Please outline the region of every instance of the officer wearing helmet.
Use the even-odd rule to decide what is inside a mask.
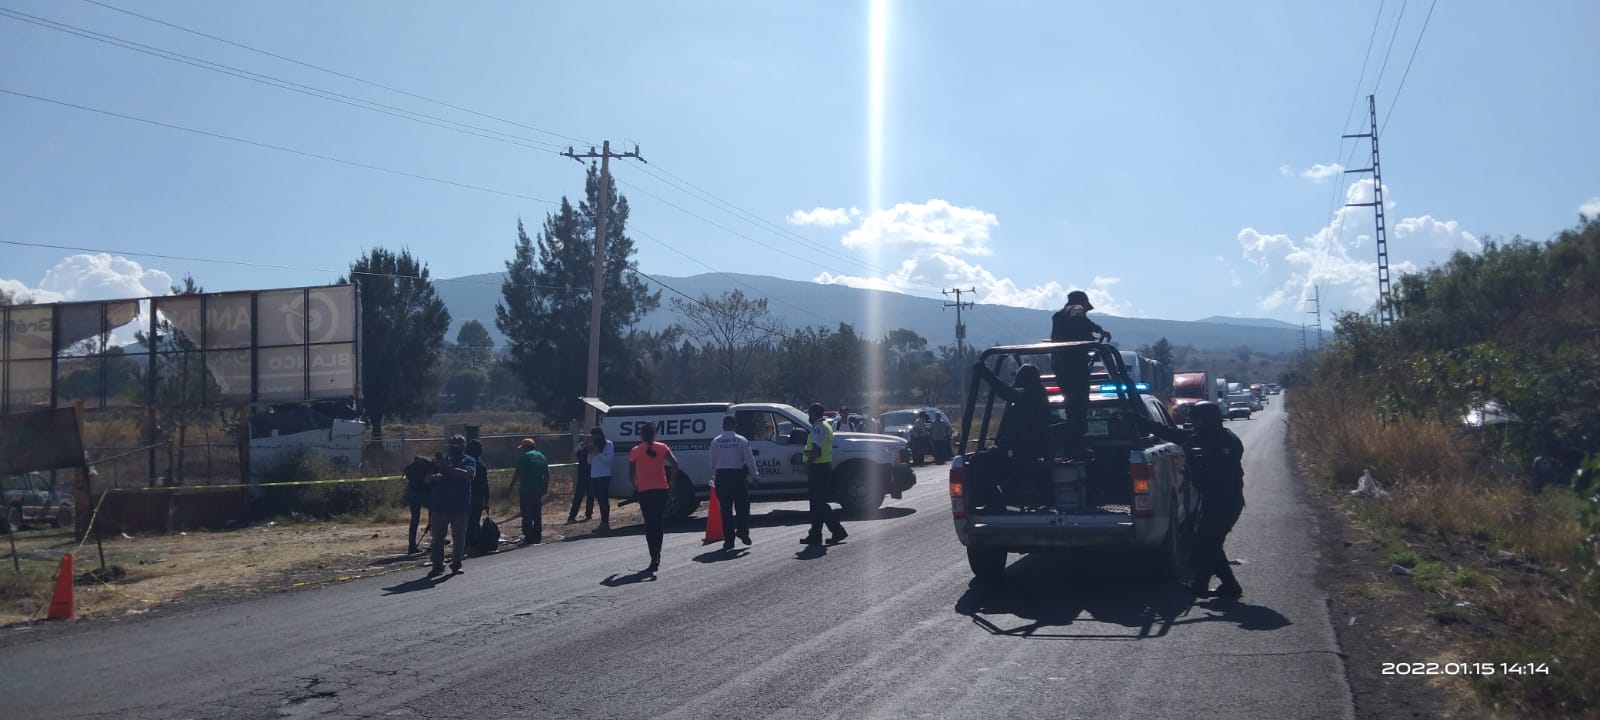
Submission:
[[[1084,455],[1083,437],[1087,429],[1087,414],[1089,402],[1089,358],[1083,351],[1052,353],[1053,370],[1067,402],[1067,439],[1066,456],[1071,459],[1082,459]],[[1098,335],[1101,342],[1109,343],[1112,335],[1086,316],[1093,307],[1085,291],[1075,290],[1068,294],[1066,306],[1052,315],[1051,342],[1080,341],[1094,341]]]
[[[1224,549],[1224,542],[1245,507],[1243,490],[1242,443],[1236,435],[1223,427],[1223,411],[1216,402],[1203,401],[1190,406],[1189,415],[1193,425],[1192,432],[1169,427],[1140,416],[1135,419],[1149,431],[1163,439],[1182,445],[1185,449],[1188,475],[1200,493],[1201,503],[1192,545],[1191,563],[1194,575],[1189,590],[1198,597],[1238,598],[1243,590],[1234,577]],[[1221,581],[1214,591],[1209,586],[1213,575]]]

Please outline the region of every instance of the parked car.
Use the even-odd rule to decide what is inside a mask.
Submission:
[[[20,529],[29,522],[47,521],[52,527],[72,526],[74,505],[71,493],[64,489],[58,489],[44,473],[38,472],[12,474],[0,481],[0,494],[3,498],[4,513],[0,515],[0,532],[9,532]]]
[[[1229,420],[1238,419],[1251,419],[1252,413],[1251,405],[1246,402],[1240,401],[1230,403],[1228,410],[1227,416]]]

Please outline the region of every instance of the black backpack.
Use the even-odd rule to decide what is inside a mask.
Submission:
[[[497,551],[501,535],[498,525],[485,516],[475,538],[475,551],[479,554],[487,554]]]

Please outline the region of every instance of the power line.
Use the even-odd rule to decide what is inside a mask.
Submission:
[[[747,327],[757,329],[770,334],[780,336],[787,334],[784,329],[764,326],[729,313],[713,306],[698,298],[694,298],[657,278],[641,271],[634,267],[629,268],[635,274],[646,278],[669,291],[684,298],[688,301],[700,306],[711,312],[716,313],[736,322],[743,324]]]
[[[618,178],[617,182],[658,201],[685,214],[695,218],[735,236],[746,240],[779,254],[801,262],[815,265],[814,261],[788,252],[780,247],[774,246],[763,242],[692,211],[657,195],[637,185]]]
[[[286,56],[128,10],[95,0],[83,0],[88,3],[120,13],[270,57],[360,83],[480,117],[523,128],[568,141],[589,145],[593,143],[559,133],[422,95]]]
[[[4,88],[0,88],[1,93],[98,114],[196,134],[229,141],[371,170],[514,198],[552,205],[558,205],[553,201],[419,174],[266,143],[159,121],[30,94]]]
[[[812,317],[822,320],[825,324],[830,320],[806,308],[794,304],[763,290],[735,278],[729,273],[720,270],[658,238],[640,229],[632,228],[630,232],[649,239],[667,249],[709,270],[714,273],[726,276],[729,281],[752,292],[759,297],[766,297]],[[699,304],[699,299],[693,299]]]
[[[5,8],[0,8],[0,16],[159,58],[317,98],[422,124],[543,152],[555,152],[559,146],[550,142],[510,134],[376,102],[179,53]]]
[[[1403,0],[1400,8],[1397,14],[1389,43],[1385,53],[1384,60],[1374,83],[1372,94],[1376,94],[1381,84],[1382,79],[1385,72],[1392,49],[1403,19],[1404,13],[1408,4],[1408,0]]]
[[[655,168],[667,176],[665,179],[650,168],[639,168],[670,187],[743,221],[780,238],[787,238],[829,257],[866,271],[873,275],[882,274],[883,270],[859,259],[799,234],[735,205],[707,190],[662,168]],[[941,286],[923,282],[913,283],[929,290],[945,290]]]
[[[1382,127],[1387,127],[1389,117],[1391,116],[1398,101],[1400,94],[1403,90],[1405,82],[1427,29],[1437,1],[1433,0],[1430,4],[1428,12],[1410,56],[1400,82],[1391,100],[1391,104],[1385,114]]]
[[[641,168],[645,173],[670,186],[741,220],[780,237],[791,239],[818,252],[860,268],[871,274],[882,274],[882,269],[780,226],[738,206],[662,168]],[[943,290],[942,286],[918,281],[916,285],[935,290]]]
[[[219,258],[209,258],[140,251],[136,251],[20,241],[0,239],[0,244],[17,246],[141,257],[180,261],[299,271],[306,271],[403,279],[427,280],[436,283],[455,283],[503,286],[507,281],[498,282],[471,280],[463,278],[440,278],[394,273],[357,272],[347,269],[335,269],[305,266],[298,266]],[[523,283],[510,283],[514,286],[571,292],[582,291],[587,292],[589,288],[581,288]]]
[[[1341,124],[1340,133],[1348,133],[1350,120],[1357,102],[1361,95],[1361,88],[1365,78],[1365,72],[1369,64],[1377,31],[1381,23],[1383,10],[1386,0],[1380,0],[1371,31],[1369,33],[1369,42],[1363,57],[1362,65],[1346,116]],[[1326,217],[1332,219],[1340,192],[1346,186],[1341,177],[1333,185]],[[1357,146],[1356,142],[1351,144],[1351,154],[1344,161],[1340,168],[1347,168]],[[1346,140],[1341,137],[1339,147],[1334,158],[1337,163],[1342,153]]]

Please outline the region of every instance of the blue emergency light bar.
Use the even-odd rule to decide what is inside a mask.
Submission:
[[[1104,384],[1099,386],[1099,391],[1103,394],[1115,394],[1120,390],[1124,391],[1128,390],[1126,385],[1110,384]],[[1134,385],[1135,390],[1141,392],[1146,392],[1149,388],[1147,383],[1139,382]]]

